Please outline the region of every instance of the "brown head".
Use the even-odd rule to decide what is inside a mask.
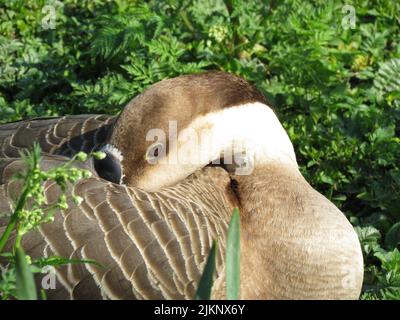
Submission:
[[[107,154],[106,160],[97,164],[98,170],[108,180],[152,190],[175,183],[200,168],[215,160],[219,160],[230,145],[238,143],[235,139],[238,132],[248,130],[254,121],[251,117],[257,117],[250,109],[240,112],[246,114],[244,119],[239,113],[233,118],[225,113],[222,117],[223,110],[229,110],[258,103],[260,109],[264,109],[268,113],[273,113],[271,109],[265,105],[265,99],[260,92],[246,81],[232,74],[221,72],[208,72],[203,74],[187,75],[162,81],[153,85],[129,102],[120,115],[116,122],[109,142],[104,150]],[[197,157],[197,159],[181,160],[183,152],[187,157]],[[208,149],[204,150],[204,139],[208,139]],[[220,121],[216,129],[215,121]],[[258,139],[264,138],[260,132]],[[247,124],[243,125],[247,118]],[[209,115],[213,117],[212,122]],[[267,125],[263,123],[259,126]]]

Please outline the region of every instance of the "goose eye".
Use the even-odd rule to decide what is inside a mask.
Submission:
[[[157,158],[158,159],[163,156],[164,152],[164,144],[162,143],[156,142],[158,143],[153,144],[149,147],[148,148],[146,154],[146,159],[149,163],[153,164],[157,162]]]

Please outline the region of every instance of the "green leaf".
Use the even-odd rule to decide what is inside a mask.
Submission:
[[[320,181],[327,184],[332,185],[334,184],[334,180],[329,176],[323,172],[320,172]]]
[[[16,267],[15,265],[16,271],[16,287],[17,297],[22,300],[36,300],[37,298],[36,286],[34,280],[33,275],[28,264],[26,255],[25,255],[24,251],[21,247],[17,247],[16,250]]]
[[[195,297],[196,300],[209,300],[211,296],[211,291],[213,284],[213,277],[215,269],[215,260],[217,248],[216,245],[216,241],[213,241],[213,244],[210,250],[206,264],[202,275],[199,284]]]
[[[392,59],[381,64],[380,68],[378,71],[374,80],[374,86],[379,90],[385,92],[389,92],[400,91],[400,81],[398,76],[400,72],[400,59]]]
[[[387,233],[385,238],[385,242],[386,246],[388,246],[389,249],[393,249],[397,247],[398,244],[400,244],[400,222],[398,222],[391,227]]]
[[[102,268],[104,268],[104,266],[100,264],[96,261],[91,259],[72,259],[56,256],[50,256],[52,257],[42,258],[34,261],[34,264],[41,268],[45,266],[57,266],[69,264],[92,264]]]
[[[232,215],[228,231],[227,239],[226,260],[226,298],[229,300],[235,300],[239,299],[240,279],[240,216],[238,208],[235,208]]]
[[[391,126],[387,127],[380,127],[376,129],[372,135],[372,141],[380,142],[383,141],[387,140],[391,138],[395,135],[395,128],[394,126]]]
[[[380,248],[379,245],[378,241],[380,240],[381,236],[380,231],[375,228],[371,226],[363,227],[358,227],[358,226],[354,228],[357,234],[361,244],[364,253],[369,254],[376,251],[376,250]]]

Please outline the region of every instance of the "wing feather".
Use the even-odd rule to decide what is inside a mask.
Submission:
[[[48,298],[55,299],[73,298],[79,299],[193,299],[213,238],[224,244],[228,222],[234,205],[226,191],[229,183],[229,175],[220,168],[206,168],[194,174],[175,186],[153,193],[147,193],[141,190],[114,184],[99,178],[88,163],[75,163],[79,167],[92,171],[93,176],[68,187],[67,194],[69,208],[55,213],[54,222],[41,225],[39,229],[24,235],[23,245],[29,255],[36,257],[55,255],[77,259],[93,259],[101,265],[89,264],[71,264],[56,269],[58,281],[56,290],[48,290]],[[90,151],[100,146],[107,138],[109,127],[114,121],[114,117],[86,115],[24,121],[0,126],[0,210],[8,215],[12,213],[12,205],[21,190],[21,182],[12,180],[13,175],[25,169],[23,161],[19,158],[19,152],[30,147],[34,141],[38,141],[45,152],[41,165],[44,170],[66,163],[71,155],[80,150]],[[57,201],[60,194],[59,187],[53,182],[46,182],[45,193],[49,205]],[[223,265],[224,246],[220,246],[217,262],[217,277]],[[0,217],[0,231],[4,230],[9,217]],[[73,195],[78,195],[84,199],[79,205],[72,201]]]

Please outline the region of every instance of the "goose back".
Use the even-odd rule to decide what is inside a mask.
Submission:
[[[104,144],[110,134],[112,126],[115,121],[115,116],[99,115],[74,115],[54,118],[39,118],[28,120],[14,122],[0,125],[0,158],[20,158],[20,152],[32,146],[34,142],[39,143],[43,152],[49,154],[63,155],[69,157],[80,151],[90,152]]]
[[[77,163],[73,164],[92,172],[93,176],[70,186],[67,191],[68,209],[55,213],[54,222],[42,224],[38,230],[27,233],[22,243],[28,255],[35,259],[54,255],[74,259],[93,259],[99,264],[71,264],[55,269],[57,280],[55,289],[47,290],[48,297],[54,299],[190,299],[194,296],[213,238],[221,244],[225,243],[227,225],[234,205],[234,196],[230,194],[230,178],[222,168],[207,167],[174,186],[154,193],[147,193],[137,189],[111,183],[99,178],[89,163]],[[18,153],[31,146],[36,140],[45,152],[40,166],[45,170],[63,164],[75,153],[81,150],[89,152],[100,147],[106,139],[114,118],[109,116],[91,116],[87,115],[23,121],[0,126],[0,210],[7,215],[0,218],[0,234],[4,230],[12,210],[12,203],[21,190],[21,181],[11,180],[12,176],[24,169],[24,164]],[[61,191],[54,182],[48,181],[45,186],[45,195],[50,206],[55,201]],[[217,277],[221,273],[225,248],[220,244],[217,257]],[[78,195],[84,199],[79,205],[72,201],[72,195]],[[7,250],[15,237],[12,235]],[[37,280],[39,286],[42,280],[40,276]],[[3,258],[0,264],[6,264]]]

